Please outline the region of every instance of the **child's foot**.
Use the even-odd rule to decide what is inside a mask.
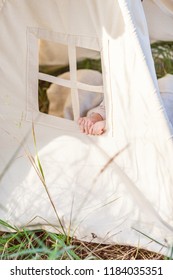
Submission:
[[[81,132],[87,134],[95,135],[99,135],[103,133],[104,131],[105,126],[105,122],[100,114],[96,113],[92,113],[90,116],[86,117],[79,118],[78,122],[80,129]]]
[[[92,125],[89,131],[89,134],[94,135],[100,135],[104,133],[105,129],[106,121],[104,120],[100,121],[99,121]]]

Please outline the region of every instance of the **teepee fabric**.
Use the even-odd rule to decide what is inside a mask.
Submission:
[[[159,79],[158,78],[159,90],[161,94],[164,105],[165,108],[169,119],[169,121],[170,119],[172,124],[173,122],[173,89],[173,75],[169,74],[166,74],[165,76]]]
[[[150,40],[151,42],[158,41],[172,41],[173,35],[173,0],[146,0],[142,2],[142,3],[146,17]],[[68,57],[63,46],[59,46],[58,49],[52,42],[48,41],[40,40],[40,58],[39,60],[41,65],[56,65],[60,64],[62,65],[68,63]],[[94,58],[94,59],[98,58],[98,53],[89,50],[85,51],[85,52],[81,50],[78,54],[77,59],[78,57],[78,61],[84,57]]]
[[[1,71],[0,80],[0,127],[1,131],[0,146],[0,218],[17,228],[44,229],[69,234],[83,240],[107,243],[125,244],[138,246],[167,254],[173,240],[173,155],[172,128],[162,102],[159,91],[152,58],[146,20],[141,1],[127,0],[62,0],[29,0],[0,1],[0,65]],[[81,134],[76,122],[41,113],[38,108],[38,80],[43,80],[71,88],[73,110],[76,121],[80,113],[78,89],[100,92],[104,92],[107,131],[101,136],[90,136]],[[67,47],[70,67],[70,80],[65,80],[39,72],[39,44],[40,40],[63,44]],[[77,47],[101,54],[103,86],[96,86],[78,82],[76,73]],[[10,230],[1,226],[0,230]]]
[[[149,32],[151,40],[152,41],[158,41],[162,40],[167,41],[172,41],[173,35],[173,27],[172,29],[173,23],[173,1],[171,0],[144,0],[143,3],[144,8],[148,25]]]

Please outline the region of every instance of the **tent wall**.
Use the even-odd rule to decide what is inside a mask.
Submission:
[[[173,162],[172,128],[168,121],[159,95],[143,8],[140,1],[121,0],[117,1],[111,0],[106,1],[102,0],[62,0],[47,0],[28,1],[10,0],[4,2],[1,12],[0,21],[1,31],[0,35],[1,87],[1,109],[0,122],[1,134],[0,145],[1,149],[0,154],[1,183],[0,190],[0,218],[20,228],[26,226],[30,228],[44,228],[54,230],[62,230],[47,193],[48,190],[66,232],[70,225],[70,234],[74,235],[83,240],[92,240],[92,232],[97,236],[96,241],[107,243],[115,242],[139,246],[167,253],[167,249],[151,241],[148,236],[167,246],[172,244],[173,208],[172,202],[173,196],[172,188],[173,178],[172,172]],[[65,120],[41,113],[38,108],[38,55],[39,39],[48,39],[53,41],[66,40],[69,52],[72,56],[71,65],[71,76],[72,90],[76,99],[77,84],[75,78],[75,47],[79,46],[101,52],[104,94],[106,107],[107,131],[102,137],[82,135],[74,121]],[[37,155],[34,142],[33,131],[36,136],[36,144],[38,153],[44,172],[44,179],[37,166]]]
[[[162,41],[160,40],[167,41],[172,41],[173,35],[173,27],[172,29],[173,23],[173,1],[171,0],[144,0],[143,3],[144,8],[148,25],[150,37],[151,41]]]
[[[150,42],[159,41],[172,41],[173,35],[173,28],[172,30],[173,22],[173,0],[146,0],[142,3],[144,10],[145,14],[149,31]],[[40,64],[49,65],[66,64],[68,62],[66,54],[63,48],[58,48],[54,46],[51,42],[42,41],[40,45]],[[85,53],[85,57],[96,58],[98,54],[94,54],[89,51]],[[83,58],[82,53],[78,57],[78,59]]]

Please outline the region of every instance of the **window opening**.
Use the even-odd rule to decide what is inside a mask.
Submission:
[[[78,59],[77,64],[77,70],[82,69],[90,69],[95,70],[101,73],[102,73],[101,59],[101,55],[99,51],[89,49],[81,47],[76,47],[76,55]],[[90,81],[89,84],[91,84]]]
[[[68,44],[55,42],[46,40],[39,40],[39,58],[38,89],[38,99],[39,111],[59,118],[63,118],[76,121],[80,117],[88,116],[86,115],[91,109],[93,113],[96,106],[97,107],[96,112],[98,113],[98,108],[104,98],[103,95],[103,84],[101,64],[101,56],[100,51],[77,46],[73,36],[70,41],[68,37]]]
[[[70,83],[69,60],[68,49],[67,45],[61,43],[44,40],[39,40],[39,72],[38,76],[39,78],[38,87],[38,91],[39,111],[44,113],[58,117],[63,118],[73,119],[73,114],[71,113],[69,117],[65,112],[65,106],[71,102],[71,87]],[[68,86],[66,88],[64,84]]]
[[[48,114],[53,115],[59,117],[68,119],[73,120],[74,118],[73,114],[71,96],[71,92],[70,88],[55,84],[52,83],[50,87],[47,90],[47,97],[49,102],[48,113]]]
[[[47,95],[47,90],[51,85],[51,83],[45,81],[39,80],[38,81],[38,98],[39,110],[40,112],[48,114],[49,105],[49,101]]]
[[[77,66],[77,74],[78,72],[77,78],[79,90],[79,97],[80,117],[88,116],[89,117],[95,113],[100,115],[105,118],[105,108],[102,103],[104,98],[103,81],[102,73],[101,58],[101,52],[91,49],[80,47],[76,47],[76,56],[78,57]],[[94,114],[94,118],[100,120],[100,116]]]
[[[68,49],[67,45],[60,43],[50,41],[46,40],[39,40],[39,72],[42,73],[50,75],[55,76],[55,77],[65,72],[69,72],[69,62]]]
[[[80,112],[80,116],[83,117],[87,116],[87,114],[91,109],[94,110],[94,108],[100,105],[103,99],[103,93],[99,92],[90,91],[82,90],[83,89],[79,90],[79,98]]]

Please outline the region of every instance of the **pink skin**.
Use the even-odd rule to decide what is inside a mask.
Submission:
[[[102,135],[105,130],[105,121],[100,114],[96,113],[93,113],[87,117],[83,117],[79,118],[78,122],[80,130],[83,133],[93,135]]]

